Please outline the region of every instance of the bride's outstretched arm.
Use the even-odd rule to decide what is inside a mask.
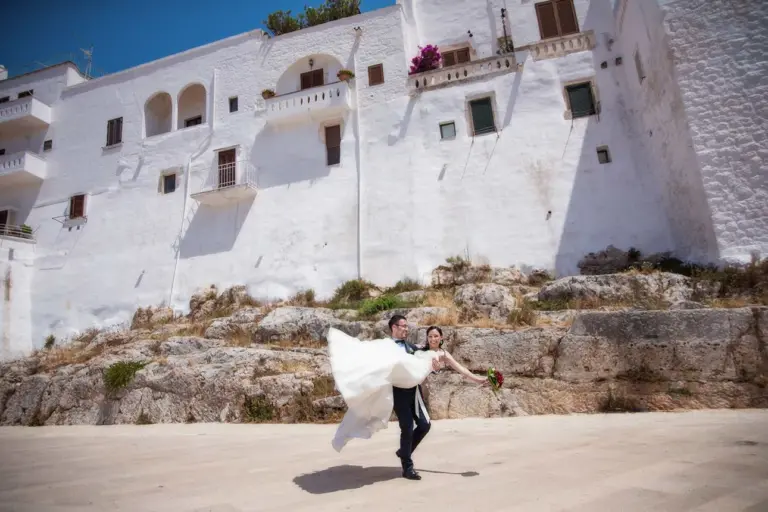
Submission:
[[[450,366],[456,371],[466,378],[478,384],[486,384],[488,381],[486,377],[478,376],[472,373],[466,368],[460,364],[451,356],[449,352],[443,350],[445,362]]]

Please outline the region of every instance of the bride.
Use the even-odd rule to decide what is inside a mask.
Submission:
[[[442,331],[434,325],[427,330],[428,346],[409,354],[390,337],[368,341],[362,341],[330,327],[327,337],[329,345],[329,355],[336,387],[346,402],[348,409],[332,441],[333,448],[339,453],[351,438],[368,439],[376,432],[387,427],[394,406],[393,387],[412,388],[421,384],[432,373],[450,366],[469,379],[479,384],[486,384],[488,380],[472,374],[454,360],[452,356],[440,348],[442,344]]]

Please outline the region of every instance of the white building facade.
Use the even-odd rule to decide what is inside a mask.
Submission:
[[[61,337],[82,329],[128,321],[136,307],[164,303],[183,311],[191,294],[205,286],[247,285],[254,297],[279,298],[309,288],[326,297],[343,281],[361,277],[386,286],[406,276],[422,280],[448,256],[463,255],[498,266],[538,267],[570,275],[583,255],[612,245],[651,252],[668,250],[697,261],[744,260],[755,250],[768,252],[768,213],[766,159],[767,70],[759,46],[766,41],[767,7],[723,0],[657,0],[467,0],[403,0],[394,6],[272,38],[257,30],[98,79],[86,80],[68,63],[0,82],[0,268],[4,301],[0,313],[1,352],[4,359],[40,346],[48,333]],[[410,60],[428,44],[437,45],[444,56],[440,69],[409,75]],[[337,78],[338,70],[351,69],[357,76],[348,82]],[[717,32],[717,44],[698,32],[702,26]]]

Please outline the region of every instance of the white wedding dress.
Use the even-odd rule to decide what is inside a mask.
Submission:
[[[348,409],[332,441],[332,446],[339,453],[351,438],[368,439],[376,432],[387,427],[393,408],[393,386],[405,388],[410,388],[422,383],[432,370],[432,359],[438,355],[434,351],[419,351],[411,355],[390,338],[362,341],[331,327],[327,336],[331,367],[336,387],[346,402]]]

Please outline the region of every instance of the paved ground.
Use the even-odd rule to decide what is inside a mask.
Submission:
[[[214,512],[257,511],[404,511],[408,510],[507,511],[615,511],[768,512],[768,411],[705,411],[701,412],[621,415],[545,416],[510,419],[438,421],[414,457],[424,480],[417,482],[402,480],[394,454],[398,432],[396,422],[369,441],[353,441],[338,455],[329,445],[335,426],[295,425],[237,425],[215,424],[92,427],[0,428],[0,511],[209,511]]]

